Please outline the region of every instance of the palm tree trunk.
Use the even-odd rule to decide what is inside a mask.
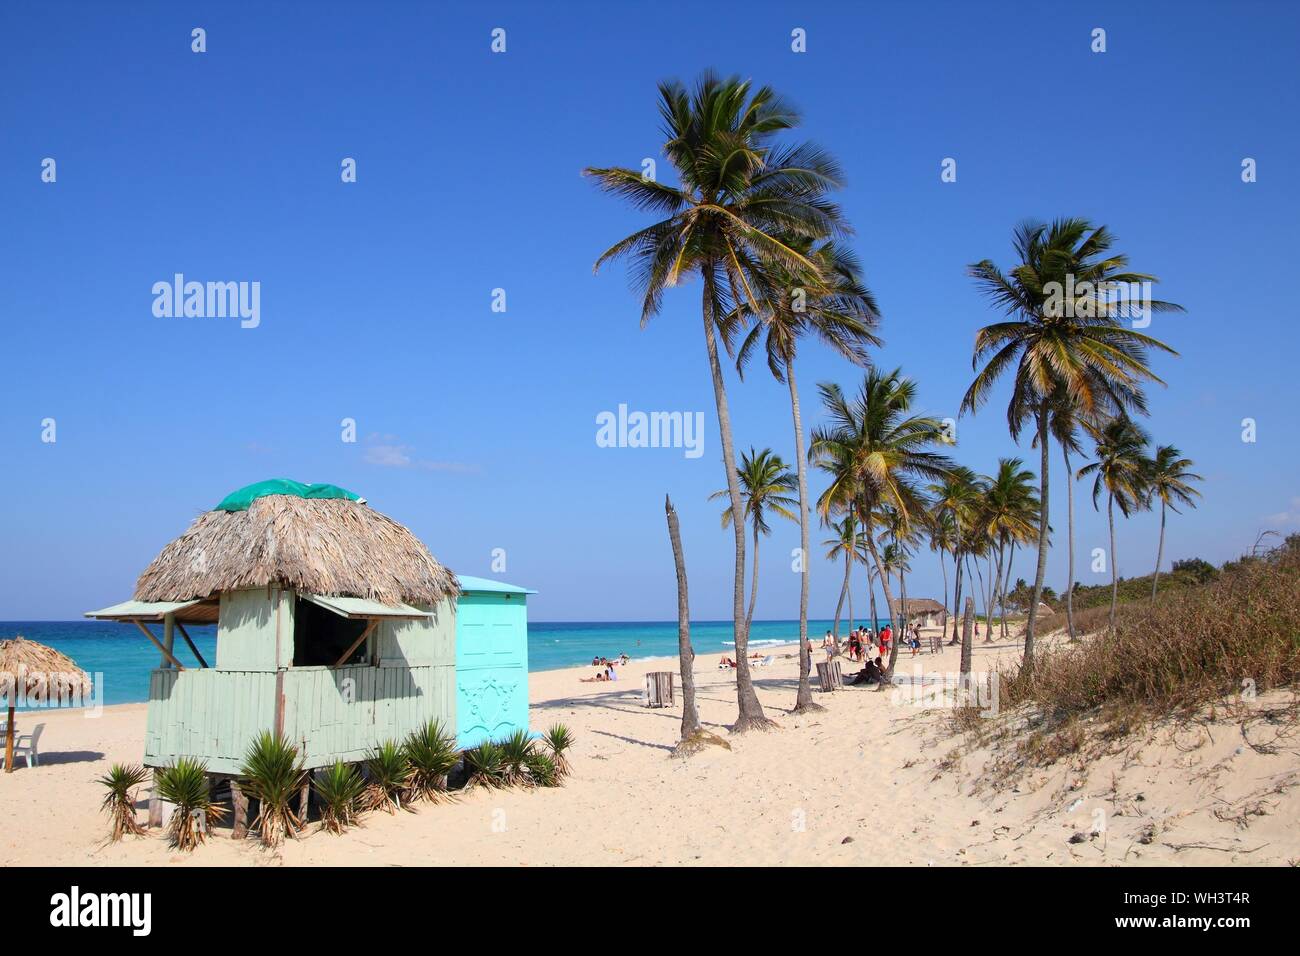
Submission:
[[[689,607],[687,577],[677,515],[667,495],[665,505],[670,539],[672,547],[678,587],[678,620],[679,660],[682,685],[683,710],[681,726],[681,741],[685,741],[700,729],[695,697],[695,688],[693,670],[694,652],[690,640]]]
[[[752,623],[756,602],[756,595],[758,583],[759,557],[759,531],[756,523],[753,532],[752,576],[749,602],[746,617],[746,632],[747,634]]]
[[[1114,511],[1114,496],[1112,492],[1108,497],[1108,517],[1110,540],[1110,555],[1112,571],[1112,597],[1110,615],[1110,627],[1112,635],[1115,630],[1118,590],[1117,566],[1115,538]]]
[[[948,592],[948,581],[946,571],[946,563],[944,559],[944,550],[940,547],[938,550],[943,580],[943,600],[946,605]],[[946,615],[941,628],[941,634],[946,628],[947,620]]]
[[[962,593],[963,573],[960,546],[960,533],[958,532],[956,545],[954,549],[955,578],[954,583],[954,613],[952,637],[949,644],[960,644],[958,626],[958,616],[955,610],[960,608],[960,602]]]
[[[984,643],[993,643],[993,623],[992,619],[994,604],[994,593],[996,589],[997,578],[994,573],[993,556],[996,547],[991,541],[986,559],[986,566],[988,573],[988,582],[985,594],[986,600],[985,608],[986,612],[986,629]]]
[[[1073,591],[1075,570],[1074,561],[1074,499],[1073,495],[1074,477],[1071,469],[1068,446],[1063,445],[1062,449],[1067,481],[1068,535],[1068,578],[1066,592],[1067,627],[1070,641],[1074,643],[1077,639],[1075,631],[1073,605]]]
[[[799,634],[800,648],[799,681],[794,711],[798,713],[824,709],[813,700],[810,687],[811,657],[808,635],[808,617],[810,574],[810,517],[806,470],[806,456],[798,391],[795,381],[793,363],[788,358],[785,363],[785,372],[790,393],[795,439],[800,527],[801,579],[800,588]]]
[[[872,572],[868,568],[868,581],[869,589],[871,622],[868,626],[874,631],[878,630],[878,612],[875,593],[875,578]]]
[[[980,600],[986,600],[986,591],[984,577],[983,573],[980,567],[978,556],[973,556],[973,562],[976,576],[979,586],[978,592]],[[986,620],[986,628],[991,625],[991,617],[988,606],[987,600],[984,608]]]
[[[1027,617],[1023,667],[1027,670],[1032,670],[1035,632],[1037,613],[1045,578],[1049,544],[1049,408],[1045,399],[1040,401],[1038,431],[1041,464],[1040,487],[1040,512],[1037,565],[1034,585]]]
[[[1010,633],[1006,623],[1006,599],[1009,588],[1013,565],[1014,565],[1014,555],[1016,548],[1016,543],[1014,539],[1009,543],[1008,555],[1003,583],[1002,594],[1002,609],[1003,623],[1002,634],[1005,639]]]
[[[870,523],[867,523],[867,544],[881,581],[886,603],[891,609],[894,604],[890,586],[879,555]],[[897,634],[891,642],[889,659],[886,674],[886,683],[892,677],[897,655],[898,643]],[[885,684],[881,683],[880,690],[884,688]]]
[[[703,319],[707,353],[715,398],[735,539],[735,556],[733,590],[733,625],[735,642],[738,716],[732,729],[736,734],[754,728],[763,729],[770,726],[753,687],[747,650],[748,640],[744,601],[745,551],[743,507],[736,470],[732,432],[723,374],[719,359],[716,335],[716,319],[713,308],[716,297],[716,275],[707,265],[703,270]]]
[[[837,644],[839,635],[838,630],[845,601],[849,588],[849,577],[851,568],[849,557],[846,553],[845,568],[845,575],[837,605],[833,629],[833,636]]]
[[[1158,581],[1163,553],[1163,547],[1165,538],[1166,516],[1166,504],[1162,499],[1161,508],[1161,521],[1156,565],[1153,577],[1152,594],[1152,600],[1156,597]]]

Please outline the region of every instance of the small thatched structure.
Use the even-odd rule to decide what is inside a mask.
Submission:
[[[12,772],[14,763],[15,711],[18,696],[22,696],[42,701],[61,701],[89,696],[93,689],[92,679],[67,656],[48,646],[18,636],[12,639],[0,640],[0,697],[7,702],[7,717],[5,739],[5,771]]]
[[[339,499],[310,499],[276,494],[255,499],[245,511],[204,511],[180,537],[168,544],[138,578],[134,598],[142,602],[203,600],[219,592],[277,584],[307,593],[372,599],[391,606],[401,603],[434,605],[459,593],[455,575],[437,561],[408,529],[359,501]]]
[[[941,602],[930,598],[908,598],[905,603],[896,598],[891,607],[891,612],[895,618],[900,617],[900,608],[909,620],[921,627],[944,626],[948,616],[947,610]]]

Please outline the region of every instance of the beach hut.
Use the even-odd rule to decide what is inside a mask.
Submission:
[[[242,488],[199,517],[142,572],[131,601],[88,613],[92,618],[133,623],[158,649],[162,659],[150,680],[144,764],[165,767],[183,756],[203,760],[214,777],[237,775],[251,740],[265,730],[280,732],[300,747],[308,769],[363,759],[370,748],[387,739],[399,739],[433,717],[456,727],[456,576],[437,561],[408,529],[373,509],[354,493],[332,486],[273,480]],[[214,622],[218,631],[215,661],[202,659],[185,625]],[[198,666],[184,664],[176,636],[187,645]]]
[[[896,598],[892,606],[894,616],[898,618],[900,606],[904,608],[904,612],[909,622],[923,628],[938,627],[944,627],[948,616],[946,608],[937,600],[930,598],[909,598],[904,605]]]
[[[457,738],[460,748],[473,747],[487,739],[500,740],[519,729],[528,730],[528,680],[527,595],[537,593],[514,585],[466,575],[459,575],[461,591],[456,619]]]

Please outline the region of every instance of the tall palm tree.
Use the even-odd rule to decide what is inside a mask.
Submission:
[[[984,532],[990,540],[990,578],[995,590],[1001,591],[1004,565],[1008,549],[1016,542],[1027,542],[1036,534],[1038,519],[1038,497],[1033,485],[1035,476],[1025,468],[1020,458],[1000,458],[997,472],[987,480],[979,513]],[[997,595],[990,593],[987,605],[989,613],[987,638],[992,639],[992,611]]]
[[[1125,517],[1145,505],[1148,498],[1147,481],[1149,466],[1145,453],[1149,438],[1145,431],[1130,419],[1122,417],[1109,421],[1096,434],[1096,460],[1080,469],[1079,478],[1094,474],[1093,495],[1094,507],[1099,509],[1099,498],[1104,489],[1107,494],[1107,510],[1110,541],[1110,559],[1112,578],[1112,596],[1110,614],[1110,625],[1112,632],[1115,627],[1118,598],[1118,564],[1116,550],[1114,512],[1116,505]]]
[[[704,340],[717,411],[734,534],[733,623],[737,656],[737,718],[733,732],[770,726],[751,683],[744,607],[745,538],[730,419],[718,343],[730,348],[738,332],[735,303],[769,301],[776,297],[765,290],[765,262],[818,274],[817,265],[781,238],[793,236],[816,240],[847,232],[840,209],[825,199],[827,190],[838,186],[842,177],[836,163],[817,147],[806,144],[779,146],[774,137],[798,124],[799,115],[768,87],[752,89],[751,83],[706,72],[691,91],[676,81],[659,84],[660,112],[666,139],[663,149],[678,177],[677,186],[645,178],[641,170],[622,167],[589,167],[585,171],[603,190],[629,200],[638,210],[664,217],[615,243],[598,258],[595,268],[615,258],[627,258],[642,301],[642,325],[660,311],[665,291],[695,273],[701,278]]]
[[[856,501],[863,526],[863,538],[879,575],[887,607],[895,607],[889,577],[884,573],[875,537],[875,517],[879,509],[888,505],[903,513],[910,522],[925,514],[925,501],[917,486],[917,480],[942,478],[952,468],[952,461],[931,449],[943,444],[944,430],[939,419],[910,413],[915,399],[915,384],[897,369],[890,372],[870,369],[854,399],[848,398],[837,384],[822,383],[818,387],[828,422],[814,431],[809,453],[815,464],[830,475],[830,484],[817,501],[818,512],[825,516],[835,507]],[[898,643],[893,642],[887,674],[892,675]]]
[[[926,528],[930,549],[939,555],[943,585],[943,602],[945,609],[945,618],[948,595],[948,581],[945,557],[953,549],[956,535],[956,524],[950,512],[932,506],[927,516]]]
[[[845,563],[845,573],[837,606],[832,634],[838,651],[839,625],[846,598],[849,604],[850,627],[852,627],[851,573],[853,564],[861,559],[861,539],[854,511],[850,507],[839,521],[824,520],[824,524],[834,532],[834,536],[825,540],[822,544],[827,547],[826,558],[833,561],[843,556]]]
[[[1171,445],[1157,446],[1155,455],[1148,463],[1146,482],[1153,497],[1159,499],[1161,510],[1161,522],[1156,564],[1152,586],[1152,599],[1156,597],[1158,581],[1163,554],[1167,509],[1179,513],[1177,503],[1196,508],[1195,499],[1201,493],[1191,485],[1204,479],[1189,470],[1195,465],[1191,460],[1183,457],[1179,449]]]
[[[746,631],[751,624],[755,608],[759,574],[759,549],[760,535],[768,535],[772,531],[767,520],[770,513],[795,522],[797,518],[792,509],[798,504],[788,493],[796,489],[796,479],[781,458],[768,447],[757,453],[752,446],[748,454],[744,453],[736,475],[740,484],[745,516],[753,528],[752,577],[746,620]],[[729,507],[722,512],[721,523],[724,529],[731,525],[733,513]],[[728,489],[723,489],[710,495],[710,501],[729,496]]]
[[[1038,530],[1038,561],[1026,627],[1024,666],[1032,669],[1037,608],[1042,595],[1049,547],[1049,446],[1052,395],[1062,388],[1075,398],[1082,413],[1089,416],[1107,403],[1142,410],[1143,385],[1161,381],[1148,366],[1148,350],[1174,351],[1159,340],[1122,324],[1124,306],[1112,300],[1112,290],[1125,283],[1157,283],[1156,277],[1127,271],[1128,257],[1110,252],[1114,240],[1105,226],[1095,227],[1085,219],[1067,218],[1049,224],[1026,222],[1016,228],[1012,242],[1019,262],[1006,274],[988,258],[970,266],[968,272],[991,300],[1007,314],[1007,320],[985,326],[977,332],[972,363],[978,371],[963,400],[962,411],[976,411],[990,396],[995,382],[1008,370],[1014,368],[1012,394],[1006,411],[1010,434],[1016,439],[1027,423],[1035,424],[1040,454],[1040,518]],[[1148,307],[1157,312],[1182,311],[1179,305],[1153,300]]]
[[[806,468],[806,451],[799,395],[795,375],[795,360],[800,339],[812,334],[836,352],[860,366],[869,364],[866,347],[881,344],[872,330],[879,324],[879,311],[871,292],[866,288],[857,259],[830,239],[818,245],[795,236],[786,241],[817,264],[817,274],[786,268],[777,262],[767,269],[765,287],[779,294],[765,304],[737,356],[737,368],[742,377],[746,361],[762,340],[769,370],[776,380],[788,385],[795,439],[799,507],[801,570],[799,623],[800,665],[795,713],[820,707],[813,700],[810,680],[811,666],[807,630],[811,560],[809,552],[810,501]],[[741,303],[741,311],[752,311],[748,303]]]
[[[947,515],[952,525],[951,549],[955,564],[952,621],[953,628],[951,643],[957,642],[963,576],[962,559],[964,552],[963,535],[972,522],[980,497],[979,477],[967,466],[954,466],[939,482],[931,484],[929,488],[933,507],[938,514]]]
[[[921,538],[921,529],[927,518],[926,513],[909,515],[887,504],[881,509],[878,517],[882,530],[879,540],[884,546],[882,553],[883,564],[886,570],[898,574],[900,596],[898,609],[891,609],[899,639],[906,635],[907,621],[907,603],[906,574],[911,571],[910,557]]]

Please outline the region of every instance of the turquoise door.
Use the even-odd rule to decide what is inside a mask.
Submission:
[[[525,595],[516,593],[463,593],[459,599],[457,614],[456,659],[458,745],[462,748],[472,747],[487,739],[498,741],[519,729],[528,729],[527,630]]]

